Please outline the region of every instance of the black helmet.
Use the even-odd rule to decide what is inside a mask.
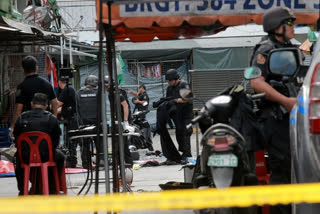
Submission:
[[[170,69],[166,72],[165,79],[170,81],[171,80],[177,80],[179,79],[179,75],[176,69]]]
[[[85,85],[87,85],[98,86],[98,80],[97,76],[93,75],[89,75],[85,80]]]
[[[271,32],[281,25],[285,20],[290,19],[296,20],[296,18],[293,14],[293,13],[289,8],[285,7],[277,7],[279,8],[274,8],[266,12],[264,16],[263,17],[263,27],[264,31],[268,33]]]

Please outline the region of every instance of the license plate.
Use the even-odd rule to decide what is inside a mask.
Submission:
[[[232,154],[212,154],[209,158],[207,164],[208,166],[217,167],[237,167],[238,165],[238,159],[236,155]]]

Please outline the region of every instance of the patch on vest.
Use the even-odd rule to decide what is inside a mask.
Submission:
[[[264,65],[266,61],[265,57],[261,54],[258,54],[257,57],[257,63],[260,64]]]

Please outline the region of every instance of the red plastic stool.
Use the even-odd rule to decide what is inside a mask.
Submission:
[[[41,180],[40,184],[42,191],[44,195],[49,195],[49,184],[48,171],[48,167],[52,167],[55,181],[56,190],[56,194],[60,194],[61,189],[65,194],[67,193],[66,189],[65,172],[64,167],[60,179],[58,172],[56,164],[54,161],[52,151],[52,144],[51,139],[49,135],[43,132],[36,131],[32,131],[23,133],[18,137],[17,142],[17,148],[19,157],[21,164],[21,166],[24,170],[24,195],[28,195],[29,180],[31,176],[31,180],[34,181],[37,176],[37,170],[35,169],[40,169],[41,175]],[[39,149],[39,145],[41,141],[46,141],[48,145],[49,155],[49,160],[46,162],[42,162],[41,159]],[[29,146],[30,149],[29,164],[24,163],[23,161],[21,147],[22,142],[26,142]],[[34,184],[31,192],[34,193],[35,184]],[[34,169],[31,171],[31,175],[30,174],[30,169]]]

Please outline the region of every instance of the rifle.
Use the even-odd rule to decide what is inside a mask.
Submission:
[[[163,102],[168,101],[175,99],[175,97],[171,97],[173,96],[170,97],[162,98],[161,97],[159,101],[153,102],[153,108],[158,108]]]

